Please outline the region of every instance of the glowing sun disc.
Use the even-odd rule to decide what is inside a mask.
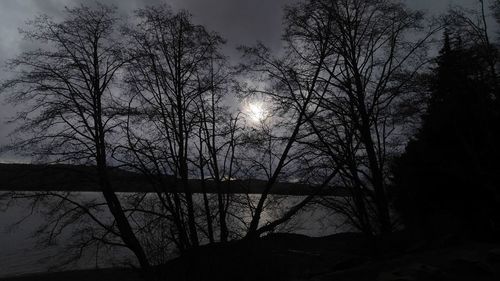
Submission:
[[[246,112],[252,122],[259,123],[266,119],[267,113],[266,109],[263,103],[258,101],[254,101],[256,102],[249,102],[246,107]]]

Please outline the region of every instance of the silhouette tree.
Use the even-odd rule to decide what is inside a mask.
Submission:
[[[219,54],[212,52],[208,62],[208,67],[198,75],[199,79],[199,87],[204,94],[200,96],[198,104],[198,135],[200,143],[197,148],[199,152],[199,175],[204,192],[203,193],[209,233],[211,229],[211,210],[206,191],[207,180],[215,182],[216,190],[216,208],[218,215],[220,242],[227,242],[229,238],[229,231],[227,218],[231,197],[229,184],[222,188],[223,181],[230,182],[238,172],[236,153],[236,149],[239,144],[239,139],[241,131],[239,113],[234,116],[228,111],[228,106],[224,104],[224,100],[227,96],[232,77],[225,58]]]
[[[123,152],[117,159],[143,173],[154,178],[159,188],[157,195],[169,215],[173,217],[179,238],[177,243],[181,249],[199,246],[200,240],[196,218],[197,208],[188,181],[190,177],[201,177],[202,187],[205,188],[206,178],[205,172],[208,171],[215,182],[220,183],[227,175],[220,167],[219,154],[233,145],[230,140],[235,127],[230,125],[231,129],[222,133],[221,113],[222,85],[227,82],[228,73],[225,59],[220,53],[219,48],[225,42],[218,34],[207,31],[205,27],[192,23],[191,16],[187,11],[175,12],[165,5],[136,10],[139,22],[135,27],[127,28],[125,34],[129,40],[129,53],[133,58],[127,68],[126,81],[130,90],[129,121],[125,129],[128,141],[121,147]],[[217,196],[217,200],[221,239],[226,242],[228,234],[225,215],[226,211],[224,194],[220,192]],[[209,239],[213,240],[213,228],[208,199],[205,193],[204,202]],[[167,183],[163,181],[166,175],[171,175],[175,182]],[[219,138],[230,137],[221,148]]]
[[[312,102],[317,108],[313,115],[308,116],[306,130],[315,137],[308,140],[308,145],[318,151],[330,165],[338,167],[340,172],[335,184],[345,186],[352,196],[349,202],[334,200],[325,203],[347,216],[350,222],[367,234],[391,231],[392,225],[386,187],[388,178],[387,169],[387,159],[393,154],[397,140],[396,132],[401,133],[404,122],[411,117],[400,110],[401,105],[413,99],[417,90],[416,82],[422,68],[427,62],[425,50],[429,39],[438,27],[425,25],[423,14],[409,9],[397,1],[383,1],[353,0],[351,1],[304,1],[288,8],[286,18],[289,22],[288,35],[292,38],[302,38],[305,42],[298,46],[294,46],[296,50],[319,50],[317,42],[324,42],[327,51],[325,59],[309,54],[303,57],[310,61],[321,63],[321,70],[318,78],[320,85],[325,85],[324,90],[315,92]]]
[[[247,238],[254,238],[267,231],[271,231],[279,225],[287,221],[311,200],[313,196],[309,196],[285,212],[284,216],[278,220],[261,225],[261,216],[265,207],[270,200],[269,195],[277,182],[289,178],[301,182],[309,181],[316,186],[318,191],[324,188],[338,173],[337,167],[325,164],[323,157],[316,157],[305,143],[310,136],[304,129],[308,121],[317,111],[320,105],[317,101],[328,89],[329,85],[327,81],[330,74],[323,69],[323,62],[330,57],[331,47],[329,39],[332,35],[329,30],[320,30],[321,34],[314,37],[309,37],[293,29],[298,25],[288,11],[285,20],[288,27],[283,36],[284,50],[283,55],[273,55],[269,49],[260,43],[253,47],[241,47],[244,62],[240,67],[243,73],[260,82],[260,86],[248,85],[241,91],[246,95],[255,95],[264,97],[271,117],[264,121],[255,128],[253,136],[249,139],[247,147],[251,152],[249,169],[253,168],[262,176],[266,177],[266,185],[254,209],[247,234]],[[318,26],[328,24],[324,22],[315,22]]]
[[[423,125],[415,138],[408,143],[405,153],[394,163],[394,177],[396,206],[408,226],[422,229],[426,233],[432,235],[440,234],[444,231],[453,231],[469,234],[477,234],[486,235],[498,230],[498,222],[500,218],[498,181],[497,172],[499,167],[497,162],[498,150],[494,148],[498,142],[498,112],[494,105],[494,96],[492,91],[495,87],[489,59],[480,43],[465,44],[459,34],[446,32],[444,36],[443,46],[437,59],[430,86],[431,93],[426,114],[423,118]],[[447,228],[443,227],[444,221],[456,221]]]
[[[69,216],[73,211],[90,217],[93,222],[105,230],[104,238],[108,235],[117,237],[134,253],[143,269],[149,270],[149,262],[119,199],[110,183],[108,172],[109,149],[114,130],[118,125],[116,108],[117,102],[113,87],[117,74],[126,62],[122,54],[123,46],[116,39],[116,30],[117,20],[114,8],[97,3],[94,9],[83,5],[76,8],[66,8],[66,18],[58,23],[47,16],[40,16],[29,23],[30,29],[21,31],[27,39],[39,45],[38,49],[24,52],[18,57],[9,62],[9,66],[16,71],[16,76],[2,84],[1,92],[8,92],[10,102],[28,108],[19,113],[17,119],[21,125],[15,132],[21,139],[11,146],[19,152],[33,155],[48,163],[66,163],[91,165],[95,167],[99,185],[108,208],[114,219],[110,224],[104,223],[94,212],[93,206],[72,201],[70,197],[54,193],[49,194],[73,206],[68,212],[61,214],[60,219],[72,219],[79,216]],[[68,225],[55,223],[56,227]]]

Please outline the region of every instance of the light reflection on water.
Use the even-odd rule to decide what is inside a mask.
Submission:
[[[62,234],[56,245],[37,247],[37,236],[32,234],[38,227],[45,222],[45,216],[37,211],[27,218],[30,213],[27,202],[19,201],[12,205],[4,212],[0,212],[0,277],[47,271],[54,265],[60,263],[61,253],[65,253],[64,247],[72,241],[70,228]],[[323,236],[350,230],[342,224],[343,220],[326,208],[315,205],[306,208],[286,224],[275,230],[279,232],[292,232],[312,236]],[[133,261],[133,257],[127,249],[117,249],[109,250],[101,249],[97,259],[94,251],[84,253],[81,259],[62,268],[66,270],[114,266]],[[301,200],[302,196],[276,196],[270,196],[270,203],[262,214],[261,223],[266,223],[280,217],[283,212]],[[249,222],[251,218],[251,212],[241,204],[234,204],[231,211],[243,217],[243,221]],[[79,192],[72,195],[81,200],[102,200],[101,194],[96,192]],[[249,195],[249,199],[243,198],[244,195],[234,195],[239,197],[236,201],[242,202],[246,200],[252,202],[257,202],[259,195]],[[244,229],[244,225],[231,219],[232,229]],[[202,200],[201,195],[195,195],[195,202],[201,206]],[[11,229],[11,225],[25,217],[26,218],[21,224]],[[109,213],[103,213],[99,216],[104,219],[109,218]]]

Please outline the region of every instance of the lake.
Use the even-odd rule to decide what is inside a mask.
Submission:
[[[72,225],[63,232],[57,242],[49,246],[39,246],[37,240],[42,236],[34,235],[34,231],[46,222],[46,218],[43,213],[44,208],[37,209],[32,211],[27,201],[17,201],[3,211],[0,211],[0,277],[14,276],[22,274],[41,272],[45,272],[49,270],[63,270],[82,269],[123,265],[130,262],[134,263],[134,256],[125,248],[101,249],[96,254],[94,250],[90,251],[83,251],[81,259],[63,266],[55,267],[68,257],[66,247],[76,239],[71,233],[76,229],[71,229]],[[323,236],[352,230],[343,223],[343,219],[325,207],[315,205],[306,208],[289,222],[278,229],[277,232],[292,232],[312,236]],[[283,210],[301,200],[304,196],[293,196],[271,195],[269,200],[273,203],[268,206],[262,215],[261,223],[271,221],[280,215],[280,210]],[[103,201],[101,194],[97,192],[74,192],[70,195],[81,202]],[[244,208],[239,204],[235,204],[233,212],[240,214],[244,221],[248,222],[250,218],[250,211]],[[110,219],[110,214],[105,211],[99,214],[103,220]],[[249,201],[257,202],[259,195],[249,195]],[[200,205],[202,201],[201,195],[195,195],[195,202]],[[233,195],[241,197],[234,201],[244,201],[243,195]],[[127,194],[118,194],[123,198],[131,195]],[[12,227],[19,220],[23,220],[19,225]],[[242,227],[233,225],[234,230]],[[57,204],[55,198],[53,203]]]

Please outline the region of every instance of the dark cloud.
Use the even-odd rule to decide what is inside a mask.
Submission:
[[[271,1],[267,0],[241,1],[228,0],[216,1],[221,5],[214,5],[213,1],[199,1],[191,0],[189,1],[178,1],[191,11],[196,19],[207,25],[212,29],[219,31],[225,37],[229,40],[229,44],[250,44],[258,40],[265,42],[273,46],[278,46],[280,37],[281,29],[282,9],[284,5],[292,3],[294,1],[280,0]]]
[[[262,41],[273,49],[279,49],[280,43],[282,12],[282,6],[295,2],[295,0],[174,0],[167,1],[162,0],[103,0],[104,3],[114,5],[119,8],[119,13],[123,15],[131,15],[133,10],[149,5],[153,5],[161,3],[168,3],[175,9],[187,9],[193,14],[194,21],[220,33],[228,42],[226,48],[227,54],[233,57],[237,57],[236,46],[243,44],[252,44],[258,40]],[[12,58],[26,47],[16,28],[23,26],[25,22],[39,14],[47,14],[60,19],[64,14],[64,6],[74,6],[83,3],[92,5],[92,1],[76,0],[0,0],[0,63],[3,64],[8,58]],[[406,0],[407,4],[412,8],[423,9],[433,13],[443,12],[452,5],[465,5],[470,8],[477,4],[478,0],[420,0],[416,1]],[[0,105],[0,145],[5,144],[8,140],[6,136],[11,127],[6,126],[4,122],[8,116],[12,116],[16,110],[6,105]],[[8,77],[8,72],[0,69],[0,81]]]

